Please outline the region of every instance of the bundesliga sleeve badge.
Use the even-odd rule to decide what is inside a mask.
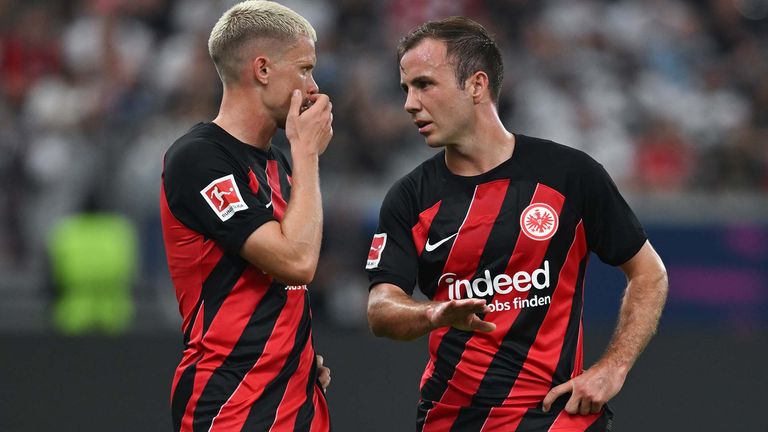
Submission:
[[[379,234],[375,234],[373,237],[372,243],[370,248],[366,266],[366,269],[372,269],[377,267],[380,261],[382,253],[386,244],[387,236],[386,232]]]
[[[230,174],[213,181],[200,192],[203,197],[219,218],[223,221],[227,221],[237,212],[248,208],[242,197],[232,174]]]

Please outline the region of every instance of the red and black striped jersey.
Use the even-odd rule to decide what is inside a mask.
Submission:
[[[510,159],[484,174],[469,177],[452,174],[445,165],[444,151],[422,164],[392,187],[384,200],[367,263],[371,287],[381,283],[392,283],[412,295],[415,284],[431,300],[484,298],[493,311],[483,317],[497,325],[492,333],[462,331],[447,327],[434,330],[429,335],[430,358],[421,381],[417,423],[419,431],[491,431],[590,430],[606,430],[611,415],[609,411],[589,416],[570,416],[562,410],[567,399],[562,397],[548,414],[541,411],[541,402],[550,389],[582,373],[582,320],[583,280],[590,250],[607,263],[618,266],[633,257],[646,241],[645,232],[602,166],[582,152],[548,141],[516,134],[516,146]]]
[[[247,237],[263,224],[272,220],[281,221],[290,196],[291,172],[287,158],[273,146],[267,151],[242,143],[214,123],[200,123],[171,145],[165,156],[161,195],[161,216],[168,263],[182,318],[184,352],[172,383],[171,400],[174,431],[238,431],[242,430],[303,431],[328,431],[329,423],[326,401],[317,381],[316,362],[312,335],[309,296],[306,286],[287,286],[244,260],[238,253]]]

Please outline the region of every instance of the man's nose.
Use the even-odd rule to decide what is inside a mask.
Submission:
[[[307,94],[315,94],[319,93],[319,87],[314,79],[314,77],[310,77],[310,79],[309,86],[307,90]]]
[[[421,110],[421,104],[419,99],[414,92],[409,89],[407,95],[406,100],[404,106],[405,111],[412,114],[417,112]]]

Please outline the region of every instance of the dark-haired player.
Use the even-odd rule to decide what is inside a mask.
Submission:
[[[383,203],[367,264],[370,280],[368,319],[375,335],[408,341],[428,333],[430,358],[421,381],[417,423],[418,431],[609,431],[612,415],[605,404],[621,389],[627,373],[655,331],[666,298],[667,282],[665,267],[647,239],[643,229],[602,166],[582,152],[548,141],[508,132],[498,117],[497,108],[503,72],[500,51],[482,26],[466,18],[451,18],[422,25],[401,40],[398,50],[401,84],[407,94],[405,108],[429,146],[445,148],[392,186]],[[605,262],[621,268],[628,279],[616,332],[603,356],[587,370],[582,369],[582,309],[584,274],[589,253],[594,252]],[[410,297],[416,284],[430,301],[417,301]]]
[[[314,278],[321,242],[322,214],[317,161],[331,139],[331,105],[327,96],[320,94],[311,72],[315,64],[315,31],[305,19],[288,8],[269,1],[245,1],[229,9],[212,29],[208,48],[225,88],[219,114],[212,122],[198,124],[173,144],[165,156],[161,198],[161,215],[168,262],[182,316],[185,350],[173,380],[171,400],[174,431],[329,431],[329,418],[323,390],[331,377],[313,348],[309,296],[306,285]],[[284,128],[291,147],[293,168],[270,140],[278,128]]]

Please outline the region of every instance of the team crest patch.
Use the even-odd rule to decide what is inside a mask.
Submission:
[[[200,192],[206,201],[222,221],[228,220],[237,212],[248,208],[242,197],[232,174],[215,180]]]
[[[541,241],[548,240],[556,233],[559,223],[559,219],[558,215],[551,206],[543,203],[535,203],[530,205],[521,213],[520,224],[522,232],[528,237],[534,240]]]
[[[379,234],[375,234],[373,237],[372,243],[370,248],[366,266],[366,269],[372,269],[377,267],[380,261],[382,253],[386,244],[387,236],[386,232]]]

